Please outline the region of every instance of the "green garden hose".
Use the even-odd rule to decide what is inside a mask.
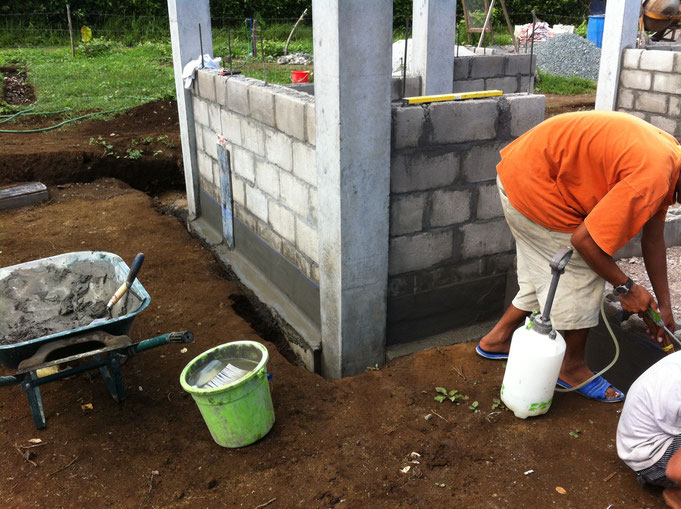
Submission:
[[[91,113],[77,117],[72,119],[68,119],[57,124],[52,126],[41,128],[32,129],[26,130],[0,130],[0,133],[12,134],[29,133],[34,133],[43,132],[55,129],[63,126],[63,125],[96,115],[102,115],[119,111],[126,109],[126,107],[122,107],[116,109],[100,112]]]

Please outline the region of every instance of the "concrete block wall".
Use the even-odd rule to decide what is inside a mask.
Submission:
[[[509,94],[527,92],[530,85],[534,80],[536,57],[529,55],[478,55],[474,56],[462,56],[454,59],[454,70],[453,93],[497,89]]]
[[[220,195],[220,171],[217,161],[217,141],[219,136],[226,140],[230,157],[234,218],[292,264],[309,279],[316,284],[319,280],[317,236],[317,195],[315,149],[315,110],[314,97],[284,86],[268,85],[261,81],[238,76],[226,77],[207,71],[199,71],[192,98],[197,138],[197,156],[201,191],[224,207],[223,199]]]
[[[677,137],[681,136],[681,51],[674,51],[672,47],[667,46],[663,49],[626,49],[623,53],[616,107],[618,111],[624,111],[640,117],[667,132]]]
[[[388,344],[394,344],[480,321],[502,310],[506,272],[513,260],[514,250],[513,239],[504,218],[496,187],[496,168],[502,147],[544,120],[545,96],[518,94],[488,99],[434,103],[418,106],[397,106],[393,108],[390,213]]]

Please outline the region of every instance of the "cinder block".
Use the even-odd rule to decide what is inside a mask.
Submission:
[[[407,76],[406,80],[405,95],[409,97],[416,96],[420,95],[421,87],[421,76]]]
[[[546,105],[546,99],[544,95],[530,95],[520,94],[518,95],[509,95],[505,97],[510,106],[511,122],[511,136],[517,137],[523,134],[544,120]]]
[[[301,253],[295,245],[285,241],[282,244],[282,249],[281,254],[304,274],[310,278],[310,272],[311,262],[308,257]]]
[[[286,171],[292,171],[292,139],[280,132],[268,130],[265,136],[265,146],[267,157],[272,163],[276,164]]]
[[[227,81],[227,100],[229,109],[243,115],[249,115],[248,92],[249,83],[237,77],[230,77]]]
[[[305,107],[305,133],[306,141],[312,145],[316,145],[316,112],[314,103],[308,103]]]
[[[417,146],[425,125],[425,110],[420,106],[399,106],[392,109],[392,144],[395,149]]]
[[[463,156],[462,166],[464,178],[469,182],[476,183],[496,179],[497,174],[496,167],[501,160],[500,151],[505,145],[505,143],[492,143],[473,147]]]
[[[216,102],[223,108],[228,108],[227,89],[227,77],[219,75],[215,75]]]
[[[193,101],[194,111],[194,121],[204,126],[210,126],[210,121],[208,111],[208,103],[200,98],[195,97]]]
[[[676,75],[674,74],[670,74],[654,73],[653,86],[653,91],[672,94],[677,94],[681,93],[681,74]]]
[[[218,201],[218,191],[217,186],[214,185],[209,181],[199,175],[199,182],[200,190],[209,196],[212,200]]]
[[[269,225],[258,222],[258,234],[264,242],[277,252],[281,252],[282,248],[282,239],[275,231],[271,229]]]
[[[210,183],[214,184],[213,180],[213,176],[212,159],[203,151],[197,151],[197,162],[200,176]]]
[[[241,221],[250,231],[255,232],[257,231],[257,218],[251,213],[242,205],[236,204],[235,207],[235,217]]]
[[[470,217],[470,210],[471,190],[436,190],[433,194],[430,222],[431,227],[447,226],[467,221]]]
[[[278,129],[302,141],[305,141],[305,107],[307,102],[299,98],[292,96],[279,93],[275,97],[276,125]]]
[[[211,129],[215,132],[221,132],[222,129],[221,124],[220,111],[220,107],[216,102],[212,102],[208,104],[209,125]]]
[[[524,75],[529,75],[533,74],[534,68],[530,66],[531,58],[533,56],[525,54],[526,55],[509,55],[506,59],[505,75],[509,76]]]
[[[521,93],[527,93],[529,90],[531,94],[534,89],[534,76],[523,76],[520,78],[519,91]]]
[[[250,185],[246,185],[246,206],[253,214],[264,222],[268,222],[268,201],[265,195],[257,188]]]
[[[290,174],[283,172],[279,174],[280,180],[280,189],[281,201],[287,208],[304,218],[308,219],[309,209],[309,196],[307,186]]]
[[[477,79],[475,80],[468,80],[454,81],[453,86],[452,93],[458,93],[485,90],[485,81],[482,79]]]
[[[309,223],[314,225],[318,225],[318,190],[314,187],[308,188],[309,196]]]
[[[642,52],[640,62],[640,69],[658,72],[672,72],[674,68],[674,52],[666,51],[647,50]]]
[[[309,184],[316,187],[317,183],[316,160],[316,152],[314,147],[301,142],[294,141],[292,154],[293,160],[293,174]]]
[[[268,203],[269,222],[272,227],[278,234],[291,243],[295,243],[295,220],[294,216],[290,211],[271,199]]]
[[[221,114],[222,136],[230,142],[240,146],[242,142],[241,129],[241,121],[238,115],[226,109],[222,109]]]
[[[206,153],[212,158],[217,160],[217,136],[215,132],[210,128],[206,127],[201,127],[202,134],[203,148]],[[197,132],[200,129],[196,129]]]
[[[240,147],[235,147],[232,154],[233,160],[233,164],[232,171],[244,179],[253,184],[255,180],[254,161],[254,157],[252,153]]]
[[[248,150],[260,156],[265,156],[265,134],[263,125],[248,118],[241,118],[241,124],[242,146]]]
[[[633,109],[634,101],[634,95],[632,91],[628,89],[624,88],[620,88],[618,92],[617,105],[617,109]]]
[[[506,94],[511,94],[519,92],[519,82],[517,77],[504,76],[506,77],[493,78],[485,79],[485,90],[500,90]]]
[[[390,240],[389,263],[389,275],[401,274],[417,270],[423,270],[450,259],[453,253],[453,233],[450,229],[446,231],[426,232],[410,236],[395,237]]]
[[[476,215],[476,219],[489,219],[503,216],[503,210],[500,199],[498,190],[496,184],[486,185],[478,187],[478,195]]]
[[[433,129],[432,136],[434,142],[439,144],[446,143],[459,143],[496,138],[497,100],[491,99],[460,101],[437,103],[430,104],[430,117]]]
[[[269,126],[274,127],[276,126],[274,112],[274,94],[272,88],[265,86],[250,86],[248,90],[250,113],[251,117]]]
[[[652,74],[647,71],[625,69],[620,74],[621,87],[631,88],[639,90],[650,90],[652,82]]]
[[[217,160],[212,159],[212,165],[213,181],[215,186],[219,188],[221,184],[220,175],[220,169]],[[224,204],[222,197],[220,192],[217,201]]]
[[[316,263],[312,263],[310,269],[310,273],[309,277],[312,281],[318,285],[319,285],[320,280],[320,276],[319,265]]]
[[[255,183],[257,187],[267,194],[276,199],[278,199],[280,195],[279,184],[279,169],[275,166],[262,158],[256,156],[255,167]]]
[[[625,49],[623,52],[622,69],[626,69],[635,70],[639,69],[639,64],[641,60],[641,56],[644,50],[640,49]]]
[[[213,73],[202,70],[197,71],[196,79],[198,86],[198,92],[200,96],[207,101],[216,102],[216,95],[214,77]]]
[[[200,124],[196,124],[194,132],[195,132],[195,136],[196,146],[197,150],[201,150],[205,151],[204,147],[203,136],[203,132],[204,128]]]
[[[650,123],[672,135],[676,135],[680,124],[677,120],[666,117],[658,116],[651,116]]]
[[[509,251],[513,249],[514,245],[513,237],[507,224],[503,218],[498,220],[484,223],[473,223],[465,225],[461,228],[463,235],[463,242],[461,246],[462,259],[467,259]]]
[[[495,55],[491,56],[477,56],[471,59],[470,77],[474,79],[477,78],[489,78],[504,75],[507,57],[500,55]]]
[[[635,102],[635,109],[653,113],[658,113],[663,114],[667,112],[667,103],[668,95],[664,94],[658,94],[646,92],[642,92],[637,95]],[[664,52],[656,52],[660,54]]]
[[[457,153],[432,154],[427,152],[418,152],[413,154],[393,155],[391,162],[391,192],[400,193],[425,190],[451,185],[459,175],[460,161]]]
[[[392,195],[390,199],[390,236],[392,237],[417,232],[423,230],[423,218],[426,193],[416,193],[418,194],[400,195]]]
[[[454,62],[454,81],[467,80],[469,76],[471,64],[471,60],[476,57],[468,56],[464,56],[460,57],[455,57]]]
[[[670,96],[669,101],[669,105],[668,116],[673,117],[681,117],[681,97],[677,96]]]
[[[245,205],[245,182],[240,178],[234,174],[232,174],[231,184],[233,201],[241,205]]]
[[[304,254],[317,263],[319,259],[318,252],[318,236],[317,231],[299,218],[295,218],[296,228],[296,245],[300,250]]]
[[[679,49],[675,50],[675,58],[674,69],[674,73],[679,74],[681,74],[681,46],[679,46]]]

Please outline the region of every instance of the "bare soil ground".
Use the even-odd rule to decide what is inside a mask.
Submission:
[[[0,388],[0,489],[6,507],[157,507],[161,508],[198,507],[349,507],[498,508],[505,507],[622,508],[664,507],[659,491],[639,488],[633,473],[617,458],[614,439],[621,405],[600,404],[573,394],[557,394],[549,414],[525,422],[493,404],[499,393],[504,363],[480,359],[474,352],[475,343],[436,348],[396,360],[383,368],[338,381],[327,381],[296,365],[249,300],[249,295],[169,211],[182,209],[182,192],[159,192],[166,182],[160,173],[155,198],[128,186],[124,181],[144,190],[145,157],[130,162],[129,173],[121,173],[116,158],[92,151],[92,163],[81,163],[78,155],[90,149],[87,139],[108,133],[121,133],[121,151],[132,137],[178,136],[174,105],[155,103],[108,122],[92,121],[63,131],[30,135],[0,135],[2,177],[6,183],[31,178],[49,183],[50,203],[0,213],[0,267],[72,251],[106,249],[130,260],[141,250],[147,257],[139,278],[152,297],[151,306],[137,317],[130,334],[135,341],[172,330],[191,329],[197,338],[184,354],[178,345],[170,345],[131,357],[122,368],[128,399],[120,405],[113,401],[99,375],[81,375],[42,387],[48,428],[35,430],[25,396],[18,386]],[[267,345],[276,423],[263,440],[242,449],[223,449],[213,442],[191,397],[180,389],[179,374],[190,359],[216,344],[243,339],[260,341]],[[460,390],[468,399],[459,405],[434,401],[436,386]],[[163,106],[171,124],[151,126],[147,118]],[[37,437],[43,444],[30,449],[32,465],[19,451]],[[42,147],[31,161],[31,140]],[[177,158],[165,169],[177,173]],[[81,408],[88,402],[94,406],[89,412]]]

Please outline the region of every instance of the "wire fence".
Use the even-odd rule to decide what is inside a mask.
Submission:
[[[94,38],[111,40],[129,46],[148,41],[155,42],[170,42],[169,23],[167,12],[156,15],[90,12],[75,10],[71,12],[75,44],[81,43],[80,26],[90,27]],[[14,47],[34,45],[56,46],[69,45],[70,38],[66,10],[61,12],[0,13],[0,47]],[[214,15],[211,20],[212,27],[215,37],[226,36],[227,32],[236,40],[249,39],[249,18]],[[285,40],[297,17],[272,18],[257,20],[265,40]],[[586,21],[588,15],[558,15],[551,13],[537,12],[538,19],[551,25],[558,24],[579,26]],[[296,31],[293,41],[311,38],[311,25],[312,19],[310,13]],[[509,12],[509,17],[512,25],[523,25],[532,22],[532,12]],[[496,33],[507,31],[503,14],[495,10],[492,20]],[[403,36],[404,26],[395,25],[395,37]],[[464,17],[460,15],[458,32],[465,30]]]

